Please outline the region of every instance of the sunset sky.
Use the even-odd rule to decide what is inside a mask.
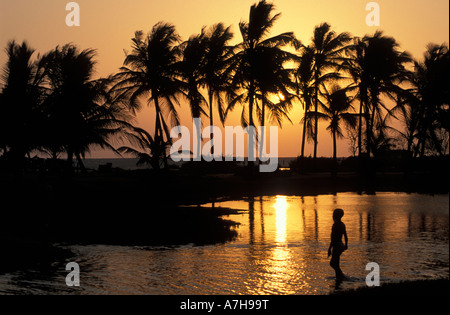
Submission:
[[[14,39],[19,42],[25,40],[38,52],[42,54],[60,45],[71,42],[76,44],[80,49],[93,48],[97,49],[97,76],[102,77],[117,72],[124,59],[124,49],[129,50],[132,36],[136,30],[150,31],[153,25],[160,21],[172,22],[183,39],[199,32],[203,26],[207,26],[220,22],[231,26],[235,34],[232,44],[240,43],[241,39],[237,24],[242,20],[248,21],[249,9],[257,0],[130,0],[79,0],[81,15],[81,27],[69,27],[65,24],[67,0],[0,0],[0,64],[3,68],[6,61],[4,50],[8,41]],[[282,16],[275,25],[271,35],[292,31],[305,44],[309,44],[314,26],[327,21],[336,32],[348,31],[355,36],[373,34],[378,28],[397,40],[403,49],[411,53],[414,58],[421,59],[427,44],[431,42],[441,44],[449,41],[449,0],[378,0],[381,10],[381,27],[367,27],[365,20],[368,13],[365,9],[369,0],[275,0],[276,12],[281,12]],[[279,133],[279,156],[287,157],[300,155],[301,127],[299,123],[303,114],[299,103],[289,115],[294,124],[285,123]],[[318,156],[331,156],[332,151],[331,135],[322,127],[319,133]],[[152,131],[153,121],[152,111],[148,109],[138,114],[137,125]],[[190,127],[192,122],[187,105],[181,110],[182,124]],[[349,152],[346,140],[339,142],[338,156],[349,156]],[[225,123],[229,125],[239,125],[238,112]],[[112,157],[112,153],[96,152],[94,157]],[[308,144],[306,152],[307,156],[312,153],[312,144]]]

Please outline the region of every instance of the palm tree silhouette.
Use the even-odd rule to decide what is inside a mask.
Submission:
[[[224,124],[225,118],[225,104],[224,97],[229,96],[233,94],[230,88],[230,81],[231,77],[228,65],[228,61],[232,52],[232,47],[228,46],[228,42],[232,39],[234,35],[231,31],[231,26],[226,28],[222,23],[218,23],[209,28],[206,32],[205,39],[207,42],[203,67],[203,73],[204,77],[203,86],[207,89],[209,109],[210,126],[214,126],[214,99],[216,100],[217,108],[221,122]],[[211,128],[211,141],[213,141],[213,132]],[[214,154],[214,147],[212,145],[211,154]]]
[[[179,103],[177,97],[182,94],[182,85],[176,75],[176,63],[180,55],[180,51],[177,45],[181,40],[173,25],[166,23],[160,22],[155,25],[150,33],[146,35],[141,31],[137,31],[132,41],[132,51],[128,53],[119,73],[115,77],[116,83],[113,88],[117,101],[125,103],[134,114],[141,109],[140,98],[145,97],[148,105],[153,104],[155,109],[155,131],[153,137],[154,141],[160,145],[154,147],[159,151],[151,153],[162,159],[167,167],[167,154],[164,143],[171,141],[169,126],[164,118],[169,117],[172,126],[179,126],[179,117],[175,106]]]
[[[351,38],[350,34],[345,32],[338,34],[331,30],[331,26],[327,23],[323,23],[315,27],[310,47],[314,52],[314,61],[313,65],[314,81],[314,93],[313,97],[314,103],[314,150],[313,157],[317,158],[318,137],[319,101],[320,87],[326,80],[335,78],[337,75],[337,70],[345,55],[349,48],[348,43],[350,42]]]
[[[297,45],[299,44],[292,32],[283,33],[273,37],[268,37],[269,32],[276,21],[281,14],[271,15],[275,8],[273,4],[268,3],[264,0],[251,7],[250,11],[249,22],[239,22],[239,29],[244,41],[236,46],[234,55],[231,59],[230,65],[233,70],[232,86],[239,91],[236,96],[229,104],[226,112],[233,110],[236,104],[240,103],[244,105],[241,115],[241,123],[243,127],[255,127],[255,116],[259,110],[257,100],[257,93],[260,93],[262,99],[268,99],[263,95],[272,92],[268,90],[268,80],[277,81],[268,77],[281,74],[280,67],[282,63],[280,56],[287,56],[280,48],[291,43]],[[262,67],[262,60],[266,61],[273,57],[272,61],[267,70]],[[275,66],[278,70],[273,70]]]
[[[207,41],[205,37],[204,30],[202,30],[201,34],[192,36],[186,41],[182,43],[179,47],[182,54],[180,61],[176,63],[176,71],[181,79],[181,88],[185,97],[188,100],[191,112],[192,118],[195,119],[201,118],[202,115],[207,115],[204,108],[207,106],[207,102],[200,90],[204,80],[204,74],[203,69],[205,61],[205,53],[207,45]],[[197,148],[194,148],[197,157],[201,155],[201,141],[197,141]],[[195,131],[198,133],[194,136],[198,139],[201,139],[201,128]]]
[[[366,128],[366,152],[369,158],[373,148],[372,144],[375,137],[375,129],[381,130],[384,121],[383,110],[390,112],[381,98],[382,94],[392,99],[405,92],[400,84],[408,79],[409,75],[405,67],[405,63],[412,62],[409,53],[398,51],[398,44],[393,37],[384,36],[382,32],[378,31],[372,36],[366,36],[361,39],[357,39],[353,49],[355,53],[353,58],[347,58],[343,63],[343,67],[348,70],[354,82],[353,88],[357,89],[357,97],[360,102],[360,110],[359,137],[358,144],[360,154],[362,143],[362,117],[364,117]]]
[[[92,80],[95,68],[95,50],[87,49],[80,52],[77,47],[71,44],[61,47],[57,47],[42,57],[42,62],[45,68],[45,76],[50,92],[43,104],[43,110],[46,114],[46,122],[45,126],[46,134],[44,146],[55,157],[58,152],[66,151],[68,164],[71,168],[75,156],[81,168],[85,169],[82,160],[89,151],[92,145],[97,145],[103,148],[115,149],[108,141],[124,127],[128,125],[128,116],[122,107],[111,102],[108,91],[111,80],[109,78]]]
[[[304,47],[300,56],[300,62],[297,70],[296,77],[296,88],[299,99],[302,103],[305,112],[303,120],[302,138],[301,147],[301,157],[304,157],[305,146],[306,136],[307,134],[313,138],[313,127],[311,123],[313,119],[308,119],[310,110],[313,103],[314,87],[313,83],[314,77],[313,67],[314,55],[314,50],[309,47]]]
[[[130,142],[133,147],[129,146],[123,146],[117,149],[118,152],[125,154],[129,154],[133,156],[138,159],[136,165],[139,166],[147,165],[151,167],[156,170],[162,167],[161,162],[160,156],[154,154],[161,151],[161,145],[163,145],[165,150],[169,149],[170,143],[166,142],[162,144],[155,141],[154,139],[148,132],[141,128],[132,126],[125,129],[123,133],[125,138]],[[138,149],[134,148],[137,147]]]
[[[35,149],[39,148],[39,144],[42,139],[41,124],[44,116],[40,108],[41,103],[46,91],[43,85],[43,68],[41,63],[32,59],[35,51],[25,41],[21,45],[13,41],[7,43],[6,52],[8,60],[4,68],[4,72],[2,78],[3,84],[3,88],[1,96],[0,110],[2,114],[0,120],[0,146],[3,150],[3,154],[11,161],[14,170],[22,169],[25,156]]]
[[[323,114],[323,118],[329,121],[328,129],[332,135],[333,141],[333,157],[334,163],[336,166],[337,156],[337,138],[343,138],[344,136],[342,132],[341,124],[343,123],[347,125],[351,128],[355,128],[358,114],[351,113],[348,111],[353,109],[351,102],[346,93],[345,89],[341,89],[338,85],[333,85],[329,91],[325,84],[323,88],[325,92],[323,95],[327,102],[328,106],[326,104],[322,104]]]
[[[441,131],[449,132],[449,92],[450,76],[448,75],[449,61],[450,57],[448,46],[444,44],[440,45],[433,44],[429,44],[425,53],[423,62],[414,61],[415,68],[412,79],[413,87],[413,100],[409,105],[409,110],[405,111],[405,117],[409,118],[412,123],[409,127],[408,149],[411,150],[413,143],[413,139],[417,137],[417,143],[414,151],[414,155],[425,156],[427,148],[433,148],[433,151],[441,155],[445,154],[446,149],[443,145]]]

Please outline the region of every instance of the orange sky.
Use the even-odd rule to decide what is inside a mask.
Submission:
[[[122,64],[124,57],[123,49],[129,49],[131,38],[136,30],[149,31],[157,21],[166,21],[174,24],[182,38],[186,39],[191,35],[199,32],[202,26],[208,26],[220,22],[233,26],[235,37],[233,44],[241,41],[237,26],[240,20],[248,20],[249,8],[256,0],[118,0],[78,0],[81,10],[81,27],[69,27],[65,24],[67,0],[0,0],[0,47],[4,48],[9,40],[26,41],[40,53],[44,53],[59,45],[72,42],[82,49],[89,48],[97,48],[97,76],[104,76],[115,73]],[[338,32],[348,31],[356,36],[371,34],[380,29],[397,40],[403,49],[409,51],[415,58],[420,59],[428,42],[440,43],[449,42],[449,0],[378,0],[381,10],[381,24],[379,28],[369,27],[364,23],[368,12],[364,10],[369,0],[274,0],[278,12],[282,12],[282,16],[273,28],[272,35],[288,31],[294,31],[297,37],[305,44],[309,43],[314,26],[326,21]],[[302,112],[299,105],[289,114],[294,124],[285,123],[279,133],[279,156],[299,156],[300,150],[301,128],[299,124]],[[331,156],[332,151],[331,135],[322,128],[319,135],[318,156]],[[152,131],[153,120],[151,110],[144,110],[138,116],[138,125]],[[192,122],[186,105],[181,111],[183,125],[191,126]],[[347,141],[339,142],[338,156],[349,156]],[[6,57],[3,48],[0,54],[0,66],[5,65]],[[239,125],[239,120],[232,117],[227,121],[227,125]],[[103,157],[114,156],[109,153],[95,153],[95,157]],[[312,153],[312,143],[305,150],[308,155]]]

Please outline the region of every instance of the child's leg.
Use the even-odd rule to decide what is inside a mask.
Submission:
[[[342,251],[336,252],[333,251],[332,256],[330,262],[330,266],[334,269],[336,274],[336,278],[341,278],[344,276],[342,271],[340,268],[340,257],[342,253]]]

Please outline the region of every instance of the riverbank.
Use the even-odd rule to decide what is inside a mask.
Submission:
[[[334,292],[329,295],[338,296],[408,296],[448,296],[450,293],[450,279],[438,279],[436,280],[427,280],[407,281],[396,283],[388,283],[384,284],[379,287],[363,287],[356,289]]]

